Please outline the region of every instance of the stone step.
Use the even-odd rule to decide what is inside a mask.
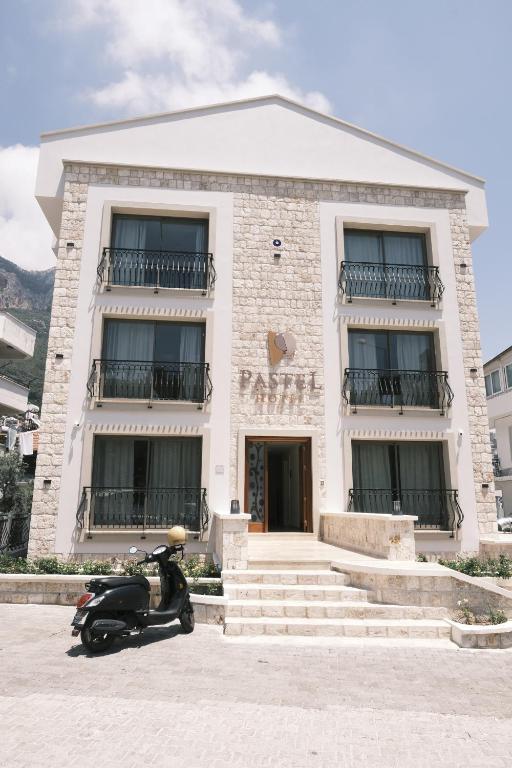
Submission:
[[[366,601],[368,597],[367,590],[340,584],[288,584],[246,583],[224,582],[224,595],[231,600],[248,600],[325,601]]]
[[[330,570],[331,566],[331,560],[325,559],[301,559],[293,560],[248,558],[248,569],[253,570],[281,570],[285,569],[290,570]]]
[[[254,618],[263,617],[281,618],[332,619],[372,619],[395,620],[420,620],[449,618],[446,610],[440,608],[376,604],[362,601],[345,601],[256,600],[229,600],[226,606],[226,617]]]
[[[266,569],[264,570],[226,570],[222,571],[222,579],[224,584],[227,585],[234,583],[247,584],[252,583],[295,585],[348,585],[350,580],[347,574],[337,571],[313,569],[303,569],[295,571],[291,570]]]
[[[230,636],[279,635],[365,637],[372,637],[404,639],[450,639],[452,629],[446,621],[438,620],[348,619],[319,618],[311,619],[287,617],[283,618],[261,617],[250,618],[240,617],[225,617],[224,633]]]

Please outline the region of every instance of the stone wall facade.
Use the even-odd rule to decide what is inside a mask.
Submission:
[[[69,375],[71,371],[81,253],[89,184],[233,193],[234,207],[231,450],[230,478],[233,496],[242,492],[237,486],[239,428],[243,427],[308,428],[318,431],[318,472],[323,477],[325,468],[322,321],[319,202],[350,202],[449,210],[457,271],[457,288],[467,374],[466,383],[475,470],[474,474],[480,533],[495,531],[496,521],[492,488],[492,472],[476,307],[464,194],[456,192],[336,182],[328,182],[155,169],[66,163],[64,167],[64,198],[42,411],[41,443],[36,473],[29,554],[53,553],[64,450]],[[292,378],[293,387],[282,380],[274,401],[267,358],[266,339],[268,331],[292,331],[300,341],[294,358],[280,365]],[[282,240],[281,259],[274,259],[273,238]],[[242,370],[251,370],[252,379],[242,381]],[[491,484],[488,495],[483,494],[481,485],[485,481]],[[469,374],[470,366],[479,369],[476,378]],[[462,261],[469,266],[463,275],[459,267]],[[300,375],[307,373],[304,388]]]
[[[456,275],[456,286],[461,329],[461,340],[464,358],[466,391],[470,427],[473,462],[473,470],[479,529],[481,534],[497,532],[497,519],[494,492],[495,488],[490,440],[479,325],[472,256],[465,208],[450,210],[450,219]],[[470,373],[471,367],[477,370],[476,374]],[[482,488],[482,484],[488,484],[488,489]]]

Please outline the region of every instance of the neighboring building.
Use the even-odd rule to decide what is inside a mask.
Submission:
[[[9,377],[2,374],[2,361],[24,360],[33,356],[36,335],[35,331],[8,313],[0,311],[0,415],[12,416],[27,411],[29,390]]]
[[[43,405],[43,426],[36,474],[30,552],[119,554],[143,536],[158,542],[160,530],[180,521],[207,539],[208,511],[228,512],[233,498],[252,516],[251,531],[319,531],[320,511],[417,513],[417,548],[425,552],[475,551],[481,535],[496,531],[493,478],[470,243],[488,226],[483,180],[276,95],[269,97],[56,132],[42,136],[36,195],[59,243]]]
[[[512,516],[512,347],[508,347],[498,355],[486,362],[484,366],[485,384],[487,399],[487,406],[493,453],[493,461],[496,490],[501,493],[501,500],[504,516]]]

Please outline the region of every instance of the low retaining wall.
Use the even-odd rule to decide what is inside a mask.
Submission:
[[[380,603],[421,606],[444,607],[451,611],[453,615],[459,608],[458,602],[466,599],[471,610],[483,614],[488,613],[489,609],[502,610],[508,618],[512,620],[512,595],[511,591],[433,563],[398,564],[394,567],[383,563],[374,565],[349,563],[341,561],[332,564],[335,569],[349,574],[351,585],[369,590],[372,599]]]
[[[500,554],[505,554],[512,558],[512,534],[502,533],[498,533],[482,537],[480,541],[480,548],[479,552],[480,556],[492,558],[498,558]]]
[[[451,628],[451,640],[463,648],[494,649],[512,647],[512,620],[500,625],[467,625],[458,623],[453,621],[449,621]]]
[[[414,522],[419,518],[415,516],[362,513],[325,513],[320,515],[320,539],[326,543],[389,560],[415,560]]]
[[[251,515],[243,514],[232,515],[214,512],[211,527],[207,551],[212,554],[215,564],[222,570],[246,570],[248,558],[248,525]]]
[[[23,604],[37,604],[75,606],[79,596],[86,591],[85,585],[91,581],[96,576],[76,575],[0,574],[0,603]],[[225,598],[220,596],[191,594],[191,599],[194,606],[195,616],[197,623],[216,624],[222,624],[224,620],[224,612]],[[158,577],[148,577],[151,587],[151,607],[156,608],[160,599],[160,582]],[[194,584],[221,584],[220,579],[199,578]]]

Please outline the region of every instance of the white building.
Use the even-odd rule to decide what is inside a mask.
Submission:
[[[31,532],[32,553],[122,553],[142,536],[156,542],[171,523],[183,522],[207,540],[209,511],[228,512],[234,498],[251,517],[250,531],[319,531],[321,512],[415,513],[418,551],[475,551],[481,535],[496,531],[492,470],[470,244],[488,225],[483,180],[277,95],[250,100],[43,134],[35,194],[57,238],[57,264]]]
[[[2,361],[23,360],[33,357],[36,332],[13,316],[5,312],[0,312],[0,415],[14,415],[27,411],[29,389],[9,377],[1,374]]]
[[[489,423],[493,444],[493,458],[496,490],[501,492],[502,503],[505,516],[512,516],[512,347],[508,347],[498,355],[486,362],[484,366],[485,382]]]

